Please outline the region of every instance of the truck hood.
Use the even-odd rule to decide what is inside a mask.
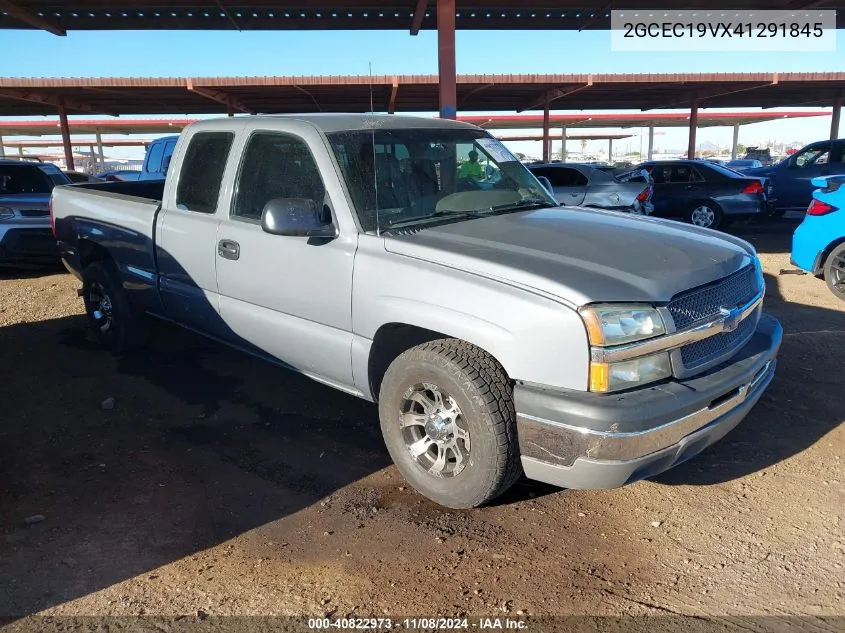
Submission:
[[[606,211],[559,207],[481,218],[428,228],[411,233],[385,236],[385,248],[390,252],[466,271],[541,292],[578,306],[596,302],[667,302],[678,293],[722,278],[742,268],[756,255],[747,242],[728,235],[671,221]]]

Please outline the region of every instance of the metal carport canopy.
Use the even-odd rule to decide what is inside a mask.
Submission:
[[[60,35],[76,30],[143,30],[147,29],[196,30],[409,30],[414,33],[421,29],[437,29],[437,6],[444,4],[454,5],[454,20],[456,29],[541,30],[565,30],[610,29],[610,10],[639,9],[670,10],[680,8],[675,0],[617,0],[613,2],[606,0],[451,0],[446,3],[436,0],[169,0],[106,2],[99,0],[0,0],[0,29],[41,29]],[[684,9],[729,10],[767,10],[837,9],[837,27],[845,29],[845,0],[685,0],[682,5]]]
[[[70,114],[150,115],[169,114],[323,112],[369,112],[371,89],[375,110],[391,112],[429,112],[438,110],[438,77],[434,75],[407,75],[403,76],[366,76],[145,78],[0,78],[0,116],[53,115],[62,105]],[[830,107],[845,91],[845,72],[802,73],[787,73],[477,75],[458,75],[457,94],[460,111],[522,111],[543,108],[547,102],[554,109],[566,110],[685,109],[695,99],[699,108],[792,107]]]

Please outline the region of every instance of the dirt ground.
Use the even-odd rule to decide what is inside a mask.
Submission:
[[[741,233],[760,250],[768,285],[767,310],[780,318],[786,331],[778,373],[770,389],[743,424],[710,450],[659,478],[611,491],[563,491],[524,480],[491,508],[450,512],[423,499],[403,482],[382,445],[374,406],[167,325],[158,326],[150,349],[121,359],[102,351],[86,336],[76,281],[66,273],[0,274],[0,616],[13,628],[22,616],[236,615],[353,616],[546,616],[695,615],[713,624],[734,616],[771,616],[773,622],[809,623],[814,631],[844,630],[845,620],[789,619],[793,616],[845,616],[844,458],[845,450],[845,309],[815,277],[786,274],[791,227],[763,228]],[[760,631],[762,619],[749,618],[742,626]]]

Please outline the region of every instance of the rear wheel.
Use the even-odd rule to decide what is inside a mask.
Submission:
[[[687,213],[685,217],[687,222],[703,228],[716,229],[720,228],[724,222],[723,214],[721,210],[715,203],[707,201],[702,201],[693,204],[691,208]]]
[[[835,248],[828,256],[823,267],[824,275],[827,284],[832,293],[841,300],[845,300],[845,244],[841,244]]]
[[[119,279],[119,275],[113,263],[109,261],[99,261],[90,264],[84,269],[82,294],[89,325],[97,340],[105,347],[114,352],[120,353],[139,347],[147,340],[147,324],[145,315],[133,309]]]
[[[470,344],[454,339],[442,339],[417,346],[402,353],[388,368],[380,389],[379,412],[382,431],[386,445],[395,464],[407,481],[423,495],[442,505],[453,508],[469,508],[484,504],[507,490],[521,475],[511,383],[503,369],[489,354]]]

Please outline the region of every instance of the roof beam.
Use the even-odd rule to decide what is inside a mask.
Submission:
[[[118,116],[117,112],[101,109],[87,103],[82,102],[72,98],[63,98],[54,94],[36,92],[24,89],[20,89],[0,88],[0,97],[14,99],[58,107],[65,107],[74,110],[90,113],[101,113],[113,116]]]
[[[43,30],[58,36],[66,36],[66,31],[55,24],[8,0],[0,0],[0,11],[4,12],[13,18],[38,29]]]
[[[417,36],[421,28],[428,2],[427,0],[417,0],[410,29],[410,35]]]
[[[388,104],[387,110],[388,114],[395,114],[395,105],[398,92],[399,84],[398,80],[395,76],[392,80],[391,92]]]
[[[216,0],[216,3],[220,10],[224,13],[226,17],[236,30],[242,31],[240,26],[231,14],[231,13],[223,4],[221,0]]]
[[[224,92],[204,87],[194,86],[191,78],[188,78],[186,82],[187,89],[206,98],[220,103],[248,114],[254,114],[254,111],[246,106],[238,99]]]
[[[533,97],[525,101],[517,110],[518,113],[534,109],[561,98],[581,91],[593,86],[593,81],[592,76],[590,76],[587,83],[580,85],[571,86],[567,88],[559,88],[545,91],[539,95]]]
[[[477,87],[464,94],[459,101],[458,105],[458,109],[462,109],[470,97],[478,93],[496,85],[495,83],[487,83]]]
[[[778,85],[779,81],[779,73],[773,73],[771,82],[758,83],[740,88],[730,90],[716,89],[702,93],[701,90],[697,91],[697,98],[699,102],[718,97],[725,96]],[[654,106],[641,109],[644,111],[654,109],[665,109],[679,107],[689,107],[690,99],[682,101],[678,101],[658,106]]]

